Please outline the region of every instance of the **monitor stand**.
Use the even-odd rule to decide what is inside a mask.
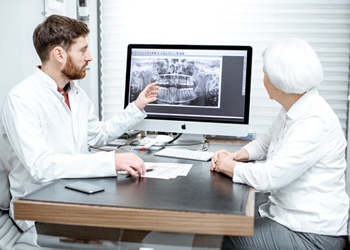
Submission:
[[[204,143],[205,143],[205,135],[201,134],[191,134],[183,133],[178,139],[171,143],[173,146],[178,147],[192,149],[200,149],[202,148]]]

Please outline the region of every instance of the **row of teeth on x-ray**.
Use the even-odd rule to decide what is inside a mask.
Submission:
[[[184,103],[189,102],[197,98],[197,96],[194,90],[195,87],[192,81],[190,76],[177,74],[164,74],[159,76],[158,81],[160,88],[158,95],[158,101],[165,103],[173,103],[171,104],[180,103]]]
[[[194,89],[186,89],[188,88],[183,89],[179,89],[171,87],[172,88],[160,88],[160,91],[158,95],[158,99],[160,102],[167,103],[175,104],[176,103],[185,103],[197,98],[197,96],[193,90]]]

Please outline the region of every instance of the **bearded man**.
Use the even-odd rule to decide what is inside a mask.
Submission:
[[[33,74],[25,79],[13,88],[8,95],[1,110],[0,131],[0,174],[1,186],[0,209],[3,211],[10,210],[9,214],[13,219],[13,201],[35,190],[48,183],[60,178],[82,178],[116,176],[118,171],[126,171],[133,176],[145,174],[145,165],[143,160],[133,153],[98,152],[94,153],[89,153],[89,146],[103,146],[115,139],[146,117],[144,107],[157,99],[158,89],[157,83],[151,83],[141,92],[136,100],[109,120],[101,122],[95,115],[92,102],[75,80],[83,79],[86,74],[86,68],[92,59],[88,49],[87,35],[90,31],[84,22],[58,15],[51,15],[35,28],[33,35],[34,46],[41,61],[41,66],[36,67]],[[32,227],[35,223],[31,221],[16,221],[19,228],[24,231]]]

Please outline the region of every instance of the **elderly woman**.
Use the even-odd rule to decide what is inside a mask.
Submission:
[[[217,151],[212,159],[211,170],[224,173],[232,178],[233,182],[247,184],[262,192],[271,192],[267,202],[259,207],[259,214],[255,219],[254,237],[225,237],[221,249],[345,249],[347,242],[347,227],[349,203],[349,198],[345,190],[345,172],[346,168],[345,151],[347,143],[338,118],[332,109],[322,97],[318,94],[317,87],[323,79],[323,72],[321,64],[315,52],[307,42],[297,39],[271,44],[263,53],[264,85],[271,99],[276,101],[282,106],[281,111],[266,134],[248,144],[238,151],[231,153],[224,150]]]

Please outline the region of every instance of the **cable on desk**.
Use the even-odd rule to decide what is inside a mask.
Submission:
[[[115,151],[123,147],[128,146],[137,146],[138,144],[138,140],[134,140],[132,141],[131,141],[127,143],[120,145],[112,145],[114,146],[109,145],[109,146],[107,145],[108,148],[104,147],[100,147],[89,145],[89,151],[91,152],[93,150],[104,151],[108,152],[113,151]]]
[[[123,148],[123,147],[127,147],[127,146],[131,147],[133,146],[137,146],[139,141],[137,139],[132,141],[131,141],[127,143],[120,145],[119,144],[116,148],[116,150],[121,149],[125,150]]]
[[[108,152],[116,150],[113,148],[106,148],[94,146],[89,145],[91,146],[89,146],[89,150],[91,153],[92,149],[100,151],[104,151]]]
[[[184,147],[199,145],[201,145],[203,146],[199,149],[190,149],[188,150],[199,151],[206,151],[209,149],[210,143],[206,138],[204,141],[205,142],[186,143],[180,144],[171,144],[175,141],[182,135],[182,133],[175,135],[174,139],[169,142],[164,144],[165,147],[177,146]],[[101,151],[115,151],[119,149],[123,149],[123,147],[128,147],[138,146],[139,142],[140,141],[136,139],[136,140],[131,141],[121,145],[119,145],[114,148],[110,148],[106,149],[107,148],[93,146],[89,146],[89,150],[93,149]]]
[[[180,133],[176,135],[173,139],[174,140],[169,141],[168,144],[172,143],[181,137],[182,133]]]

